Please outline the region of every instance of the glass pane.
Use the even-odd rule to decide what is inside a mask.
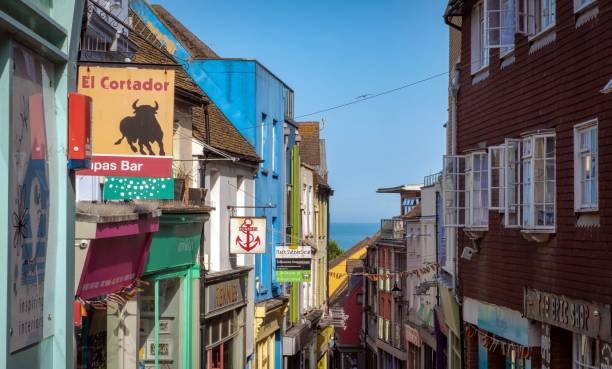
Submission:
[[[555,154],[555,138],[553,137],[547,137],[546,140],[546,157],[549,158],[554,158]]]
[[[545,175],[544,170],[544,160],[538,159],[535,160],[534,169],[534,181],[536,182],[545,180],[544,175]]]
[[[540,204],[544,203],[544,182],[536,182],[534,185],[535,187],[533,203],[536,204]]]
[[[598,140],[597,135],[598,131],[597,127],[595,127],[591,129],[591,152],[595,153],[597,152]]]
[[[595,205],[598,204],[598,183],[596,179],[591,181],[591,204]]]
[[[542,226],[546,225],[545,220],[546,219],[545,208],[543,205],[536,205],[535,208],[536,221],[536,225],[541,226]]]
[[[544,144],[545,144],[544,140],[545,139],[540,137],[535,139],[535,158],[539,159],[544,157],[545,149]]]
[[[554,160],[549,159],[547,160],[546,161],[545,176],[546,180],[550,180],[555,179],[555,164]]]
[[[553,181],[548,181],[546,182],[545,195],[545,202],[548,204],[553,204],[554,202],[555,186],[555,182]]]

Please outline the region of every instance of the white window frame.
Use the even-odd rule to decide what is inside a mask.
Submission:
[[[504,224],[506,228],[520,228],[522,224],[522,177],[521,154],[521,140],[515,139],[505,139],[504,148],[505,189]]]
[[[599,369],[601,360],[600,353],[600,344],[598,340],[578,333],[573,333],[573,338],[572,369]],[[580,353],[586,353],[587,355],[590,353],[594,354],[594,362],[585,362]]]
[[[487,68],[489,64],[489,53],[486,47],[485,22],[486,16],[486,0],[482,0],[472,6],[471,19],[471,73],[475,74]]]
[[[488,155],[486,151],[477,151],[466,156],[466,213],[466,227],[475,228],[487,228],[489,215],[489,195]]]
[[[499,49],[501,58],[514,51],[516,27],[516,0],[485,0],[484,6],[485,18],[484,37],[485,35],[485,49],[488,54],[488,49]]]
[[[489,199],[488,201],[490,210],[497,210],[501,212],[505,210],[506,206],[505,195],[506,197],[505,162],[506,149],[505,145],[501,145],[497,146],[493,146],[489,147],[488,164],[489,173],[488,177],[489,191],[488,195]],[[497,164],[493,159],[497,157],[498,159]],[[497,192],[497,196],[493,195]]]
[[[593,4],[596,3],[597,0],[586,0],[584,3],[580,0],[574,0],[574,13],[578,13],[587,8]]]
[[[450,156],[444,156],[443,183],[443,203],[444,225],[447,227],[465,227],[465,221],[465,165],[466,155],[452,155]]]
[[[557,14],[556,5],[557,0],[517,0],[516,14],[517,18],[515,23],[517,27],[517,32],[526,34],[532,37],[536,37],[540,34],[544,33],[553,28],[556,24],[556,18]],[[544,1],[548,7],[541,6]],[[544,25],[545,21],[549,22]]]
[[[444,185],[444,225],[448,227],[488,228],[489,194],[489,164],[487,152],[483,150],[470,153],[465,155],[444,156],[444,171],[443,175]],[[481,164],[476,169],[476,163]]]
[[[545,134],[534,134],[523,138],[521,154],[522,163],[522,187],[523,191],[522,208],[522,228],[530,230],[554,230],[556,226],[557,213],[556,208],[556,142],[554,133],[549,133]],[[552,207],[553,220],[551,224],[537,224],[538,208],[544,208],[544,222],[546,223],[546,210],[549,206]],[[544,158],[537,157],[536,146],[538,140],[544,140]],[[546,142],[549,138],[553,140],[553,153],[552,157],[546,157]],[[547,161],[552,161],[552,180],[547,176],[546,169]],[[542,195],[541,199],[536,199],[538,182],[542,184]],[[535,168],[540,160],[543,162],[541,178]],[[547,189],[552,187],[551,201],[547,196]]]
[[[574,126],[574,204],[576,212],[583,212],[598,211],[599,195],[599,171],[598,148],[598,121],[595,119]],[[590,178],[585,178],[584,163],[586,158],[590,158],[589,165],[591,165]],[[583,196],[583,186],[589,186],[589,201],[587,202]],[[586,144],[588,146],[583,148],[582,135],[588,132]],[[595,202],[592,201],[592,191],[595,191]],[[593,147],[593,139],[596,141]]]

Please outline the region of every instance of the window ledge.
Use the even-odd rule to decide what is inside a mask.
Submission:
[[[596,213],[599,211],[598,207],[592,207],[590,208],[579,208],[575,209],[575,213],[579,214],[586,213]]]
[[[466,236],[472,240],[478,240],[483,238],[484,236],[488,231],[488,227],[465,227],[467,228],[463,228],[463,231]]]
[[[488,65],[486,65],[477,70],[473,72],[472,73],[472,85],[475,85],[488,78],[489,76],[489,72]]]
[[[580,8],[575,11],[576,18],[576,22],[575,28],[577,29],[579,28],[588,22],[596,18],[599,12],[596,0],[592,2],[584,5]]]
[[[532,242],[541,243],[548,242],[551,238],[555,231],[554,229],[521,229],[521,234],[525,240]]]
[[[574,9],[574,13],[577,15],[584,13],[596,7],[597,7],[597,0],[595,0]]]
[[[537,51],[550,44],[556,40],[556,24],[552,25],[536,34],[529,37],[529,41],[530,45],[529,54],[532,54]]]

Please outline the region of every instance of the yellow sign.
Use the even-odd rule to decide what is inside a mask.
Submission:
[[[78,174],[117,176],[148,177],[172,177],[172,157],[175,71],[171,69],[155,69],[128,67],[109,67],[81,66],[79,70],[78,88],[80,93],[92,97],[92,169]]]

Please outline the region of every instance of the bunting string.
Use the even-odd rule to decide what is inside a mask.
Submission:
[[[142,293],[144,291],[143,287],[147,286],[151,283],[138,279],[136,279],[129,285],[116,292],[111,293],[104,296],[98,297],[91,299],[84,299],[79,297],[75,298],[81,303],[81,312],[82,316],[87,316],[87,306],[95,310],[106,310],[109,302],[113,302],[121,307],[134,298],[138,294]]]
[[[400,278],[403,278],[415,275],[419,277],[430,272],[437,270],[439,267],[438,263],[431,263],[415,269],[398,272],[372,273],[363,273],[335,272],[329,272],[329,276],[339,279],[349,275],[354,276],[358,276],[360,275],[365,277],[372,281],[384,280]]]
[[[508,356],[514,351],[519,359],[527,360],[531,358],[531,347],[521,345],[504,339],[500,339],[491,334],[472,325],[466,324],[466,336],[471,338],[478,335],[479,342],[487,351],[500,353],[504,356]]]

